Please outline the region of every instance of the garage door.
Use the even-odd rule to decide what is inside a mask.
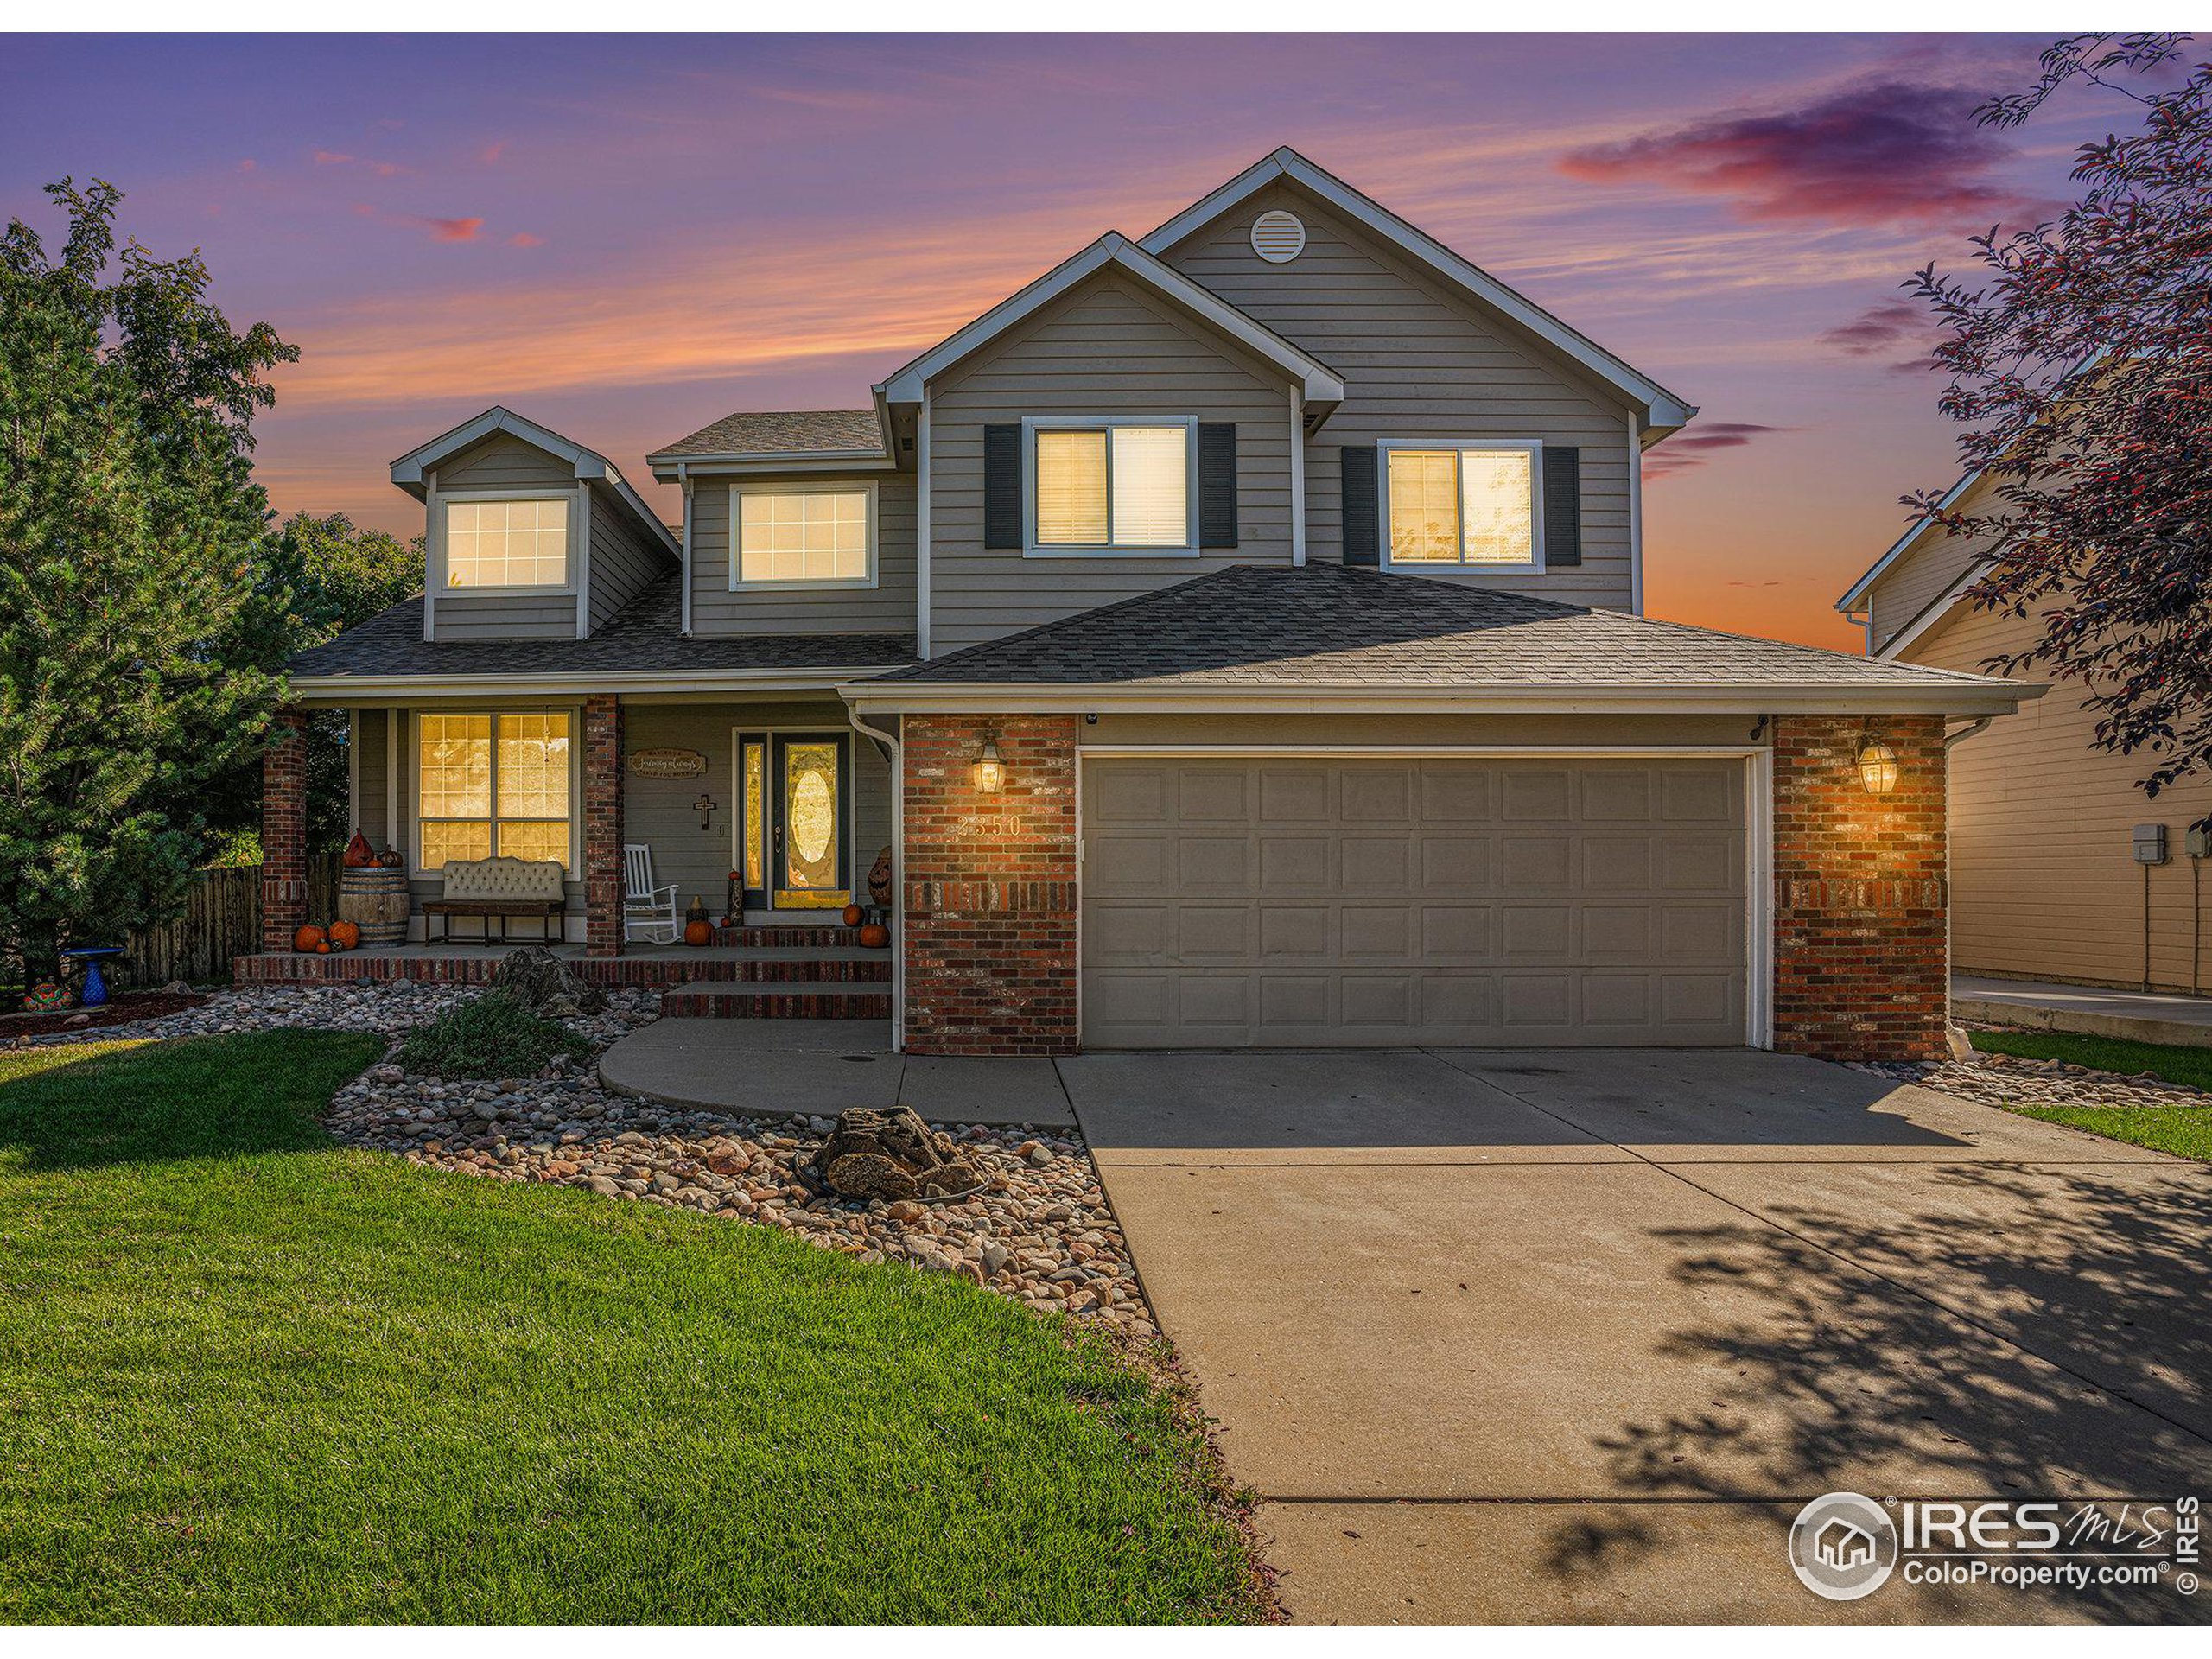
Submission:
[[[1086,756],[1081,892],[1084,1041],[1095,1046],[1732,1045],[1745,1041],[1745,776],[1736,760]]]

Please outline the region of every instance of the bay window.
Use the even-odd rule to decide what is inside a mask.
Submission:
[[[1028,429],[1029,550],[1036,553],[1191,551],[1196,544],[1196,421],[1190,419],[1117,421],[1034,418],[1025,423]]]
[[[1451,444],[1392,442],[1384,443],[1383,486],[1387,500],[1388,563],[1394,565],[1541,569],[1541,551],[1537,501],[1541,483],[1541,445],[1533,441]]]
[[[730,568],[729,586],[787,585],[873,586],[874,580],[874,486],[865,484],[830,487],[755,489],[736,486],[732,493],[734,554]]]
[[[557,713],[423,714],[417,720],[418,868],[426,873],[440,870],[448,861],[501,855],[569,865],[571,807],[570,715]]]
[[[444,499],[444,587],[450,590],[563,589],[569,586],[570,499],[565,495],[495,499],[458,498]]]

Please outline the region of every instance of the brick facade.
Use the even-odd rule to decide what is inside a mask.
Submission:
[[[275,715],[264,760],[261,819],[262,871],[262,940],[264,950],[290,950],[296,930],[307,920],[307,760],[306,715],[300,710],[287,708]]]
[[[918,1054],[1063,1054],[1077,1048],[1076,763],[1078,716],[908,715],[904,721],[903,949],[906,1046]],[[986,738],[995,739],[1005,766],[1004,789],[994,795],[976,791],[973,766]]]
[[[1774,1044],[1778,1050],[1834,1059],[1939,1059],[1944,1057],[1948,1004],[1946,912],[1946,759],[1941,716],[1777,716],[1774,734]],[[1898,782],[1890,795],[1870,795],[1861,783],[1856,759],[1863,741],[1885,742],[1897,756]]]
[[[622,708],[619,696],[601,695],[586,698],[583,708],[583,870],[586,901],[586,950],[590,957],[616,957],[624,952],[623,899]]]

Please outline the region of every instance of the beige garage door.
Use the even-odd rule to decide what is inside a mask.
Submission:
[[[1745,1041],[1745,783],[1741,761],[1718,760],[1116,756],[1084,760],[1082,894],[1084,1040],[1093,1046],[1735,1045]]]

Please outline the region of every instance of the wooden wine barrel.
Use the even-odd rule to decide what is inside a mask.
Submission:
[[[405,943],[410,901],[406,870],[373,866],[344,868],[340,876],[338,904],[340,918],[355,923],[360,928],[362,946],[391,946]]]

